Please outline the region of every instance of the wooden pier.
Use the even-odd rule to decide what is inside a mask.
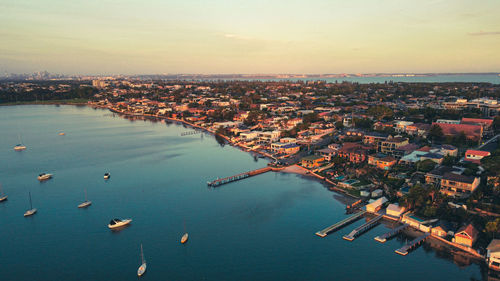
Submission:
[[[180,136],[181,135],[182,136],[193,135],[202,133],[202,131],[196,130],[195,131],[191,131],[181,132]]]
[[[259,169],[243,173],[242,173],[228,177],[222,178],[207,182],[207,185],[211,187],[215,187],[232,182],[236,181],[253,176],[267,172],[273,169],[270,167],[265,167]]]
[[[398,254],[403,255],[405,255],[404,256],[408,254],[410,250],[411,250],[422,243],[430,234],[429,233],[425,233],[425,234],[414,239],[410,242],[402,247],[394,251]]]
[[[364,216],[365,211],[361,211],[359,212],[354,214],[348,217],[343,220],[332,225],[322,230],[315,233],[317,235],[321,237],[325,237],[330,233],[339,229],[355,221],[361,217],[363,214]]]
[[[383,215],[381,214],[353,230],[352,232],[347,235],[343,236],[343,239],[350,241],[353,241],[356,237],[372,228],[378,224],[381,219],[382,219]]]
[[[388,232],[374,238],[375,240],[379,242],[384,243],[389,239],[393,237],[399,233],[403,230],[408,227],[408,224],[403,224],[393,229]]]

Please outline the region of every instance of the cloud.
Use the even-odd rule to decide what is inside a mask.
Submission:
[[[468,35],[473,36],[487,36],[496,35],[500,35],[500,31],[490,32],[478,31],[480,32],[476,32],[468,33]]]

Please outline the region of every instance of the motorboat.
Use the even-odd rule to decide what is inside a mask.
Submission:
[[[38,180],[40,181],[44,181],[52,178],[53,175],[48,173],[41,173],[40,175],[39,173]]]
[[[182,236],[181,241],[182,245],[183,244],[187,242],[188,238],[188,233],[186,233]]]
[[[110,173],[105,173],[104,175],[104,179],[109,179],[110,177]]]
[[[21,151],[26,149],[27,147],[21,144],[19,144],[15,146],[14,149],[16,151]]]
[[[117,218],[113,219],[112,219],[108,225],[108,226],[110,229],[114,229],[122,227],[131,223],[132,219],[126,219],[122,220]]]

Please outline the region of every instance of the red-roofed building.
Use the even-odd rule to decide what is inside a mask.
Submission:
[[[467,225],[461,228],[455,233],[454,237],[453,242],[469,247],[473,247],[472,246],[477,239],[478,237],[478,232],[472,224]]]
[[[461,123],[464,124],[479,124],[484,127],[482,128],[485,130],[489,129],[491,127],[493,123],[493,119],[488,119],[470,118],[462,118]]]
[[[431,124],[436,125],[440,127],[441,127],[443,135],[448,136],[457,136],[461,134],[463,132],[467,138],[468,139],[476,141],[480,141],[482,137],[483,131],[483,127],[479,125],[463,124],[456,124],[436,123],[435,122]]]
[[[465,156],[465,161],[474,162],[472,163],[480,164],[481,159],[483,158],[491,155],[491,153],[487,151],[476,150],[472,150],[470,149],[466,151]]]

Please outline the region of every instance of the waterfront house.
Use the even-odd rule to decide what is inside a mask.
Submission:
[[[436,225],[432,227],[431,232],[432,235],[444,238],[445,237],[446,237],[451,230],[452,233],[452,228],[448,222],[441,220],[436,224]]]
[[[449,196],[464,197],[468,197],[479,186],[480,182],[480,177],[474,177],[456,174],[454,173],[445,173],[442,178],[440,183],[441,185],[440,192]]]
[[[384,197],[382,197],[366,205],[366,211],[371,213],[375,213],[379,211],[388,200]]]
[[[498,271],[500,271],[500,239],[493,239],[489,244],[487,247],[486,261],[488,265],[489,268]]]
[[[406,211],[405,207],[402,207],[397,204],[389,204],[387,208],[386,209],[386,214],[389,216],[399,219],[404,212]]]
[[[408,213],[404,214],[401,221],[421,231],[426,232],[431,232],[431,227],[429,224],[433,221],[426,220],[419,217],[412,213]]]
[[[308,168],[316,168],[321,166],[321,165],[325,160],[326,159],[322,156],[312,155],[311,156],[307,156],[302,158],[301,162],[303,167]]]
[[[477,229],[471,224],[462,227],[455,233],[453,241],[455,243],[469,247],[472,247],[478,237],[478,233]]]
[[[333,149],[329,148],[325,148],[317,151],[317,152],[319,155],[324,157],[326,161],[331,161],[333,156],[335,155],[337,151]]]

